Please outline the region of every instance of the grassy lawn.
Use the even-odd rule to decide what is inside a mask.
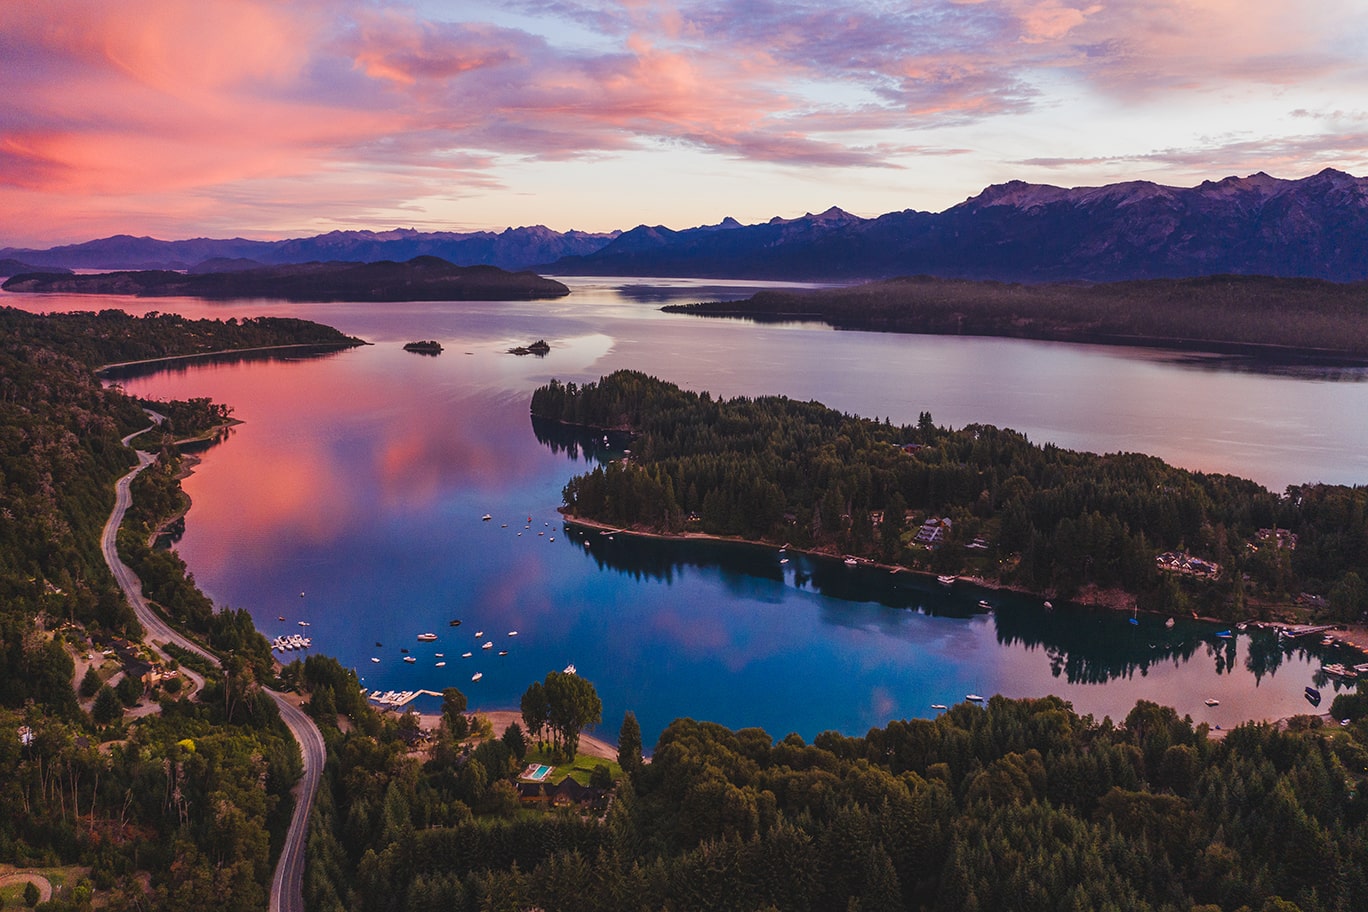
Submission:
[[[52,885],[54,898],[60,895],[68,885],[73,885],[89,875],[89,869],[81,866],[70,866],[43,868],[19,868],[9,865],[0,865],[0,875],[19,873],[31,873],[46,878]],[[25,883],[20,882],[0,887],[0,908],[27,908],[23,902]]]
[[[530,764],[554,765],[554,770],[545,781],[553,784],[558,783],[568,776],[575,779],[579,784],[588,786],[593,770],[600,764],[607,765],[615,782],[623,777],[620,765],[616,761],[583,754],[577,755],[571,763],[552,764],[550,750],[542,750],[530,749],[523,760],[524,767]]]

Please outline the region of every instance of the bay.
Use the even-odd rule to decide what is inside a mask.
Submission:
[[[636,712],[648,744],[678,715],[811,737],[826,728],[856,734],[892,719],[927,715],[970,694],[1061,695],[1081,712],[1122,718],[1137,699],[1151,699],[1225,728],[1247,718],[1276,718],[1307,710],[1303,687],[1325,686],[1318,647],[1284,646],[1269,637],[1216,638],[1210,626],[1117,615],[1062,606],[1047,612],[1036,599],[880,572],[761,548],[628,540],[566,530],[555,510],[564,481],[613,449],[554,446],[538,439],[527,414],[531,390],[553,377],[582,383],[625,366],[719,395],[784,394],[867,416],[911,423],[925,409],[941,424],[988,423],[1017,428],[1036,441],[1089,450],[1149,452],[1185,467],[1244,475],[1274,488],[1309,480],[1359,484],[1368,477],[1368,426],[1343,419],[1368,407],[1363,369],[1292,370],[1226,358],[1013,340],[842,333],[809,324],[763,325],[661,314],[660,303],[749,295],[750,283],[572,278],[573,295],[555,302],[350,304],[4,296],[4,302],[34,310],[119,308],[200,316],[294,315],[328,323],[376,344],[319,358],[286,357],[185,365],[119,380],[130,392],[155,398],[205,396],[231,404],[241,423],[184,484],[195,503],[176,547],[216,603],[249,609],[265,634],[297,632],[305,620],[317,648],[356,668],[368,687],[399,690],[459,686],[478,708],[513,708],[529,682],[573,663],[605,701],[602,734],[613,740],[624,710]],[[436,337],[447,350],[437,358],[402,352],[402,342]],[[540,337],[553,346],[545,359],[506,352]]]

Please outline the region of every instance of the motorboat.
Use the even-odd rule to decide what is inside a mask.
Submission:
[[[986,600],[981,599],[978,603],[979,607],[986,610],[990,610],[993,606]]]
[[[412,656],[405,656],[403,660],[407,663],[416,663],[416,658]]]
[[[483,672],[477,672],[471,678],[472,682],[479,681],[483,676]]]
[[[439,639],[435,633],[428,632],[417,635],[417,640],[423,642],[431,642]]]
[[[500,656],[504,656],[508,655],[508,651],[506,650],[502,650],[498,652],[499,657]]]
[[[477,631],[474,635],[477,639],[482,637],[484,636],[484,632],[482,629],[481,631]]]
[[[460,619],[453,619],[449,621],[449,627],[459,627],[462,622]]]
[[[380,659],[377,657],[372,657],[371,660],[374,663],[379,663]]]
[[[516,630],[511,630],[507,633],[509,637],[514,637],[518,635],[518,631]]]
[[[935,703],[930,705],[933,710],[941,711],[946,710],[948,707],[944,704]]]
[[[854,567],[859,563],[857,559],[853,557],[846,557],[843,562],[847,567]]]
[[[481,648],[486,650],[494,648],[492,641],[486,641]]]
[[[468,651],[462,654],[462,658],[467,658],[472,657],[473,653]]]
[[[492,520],[492,514],[487,513],[482,516],[482,521],[488,521]]]
[[[1206,706],[1210,707],[1214,707],[1219,705],[1220,701],[1214,698],[1207,698],[1204,702]]]
[[[938,583],[948,586],[953,584],[957,579],[957,577],[952,575],[941,575],[937,577]]]
[[[973,693],[966,694],[965,699],[971,702],[979,703],[983,702],[985,698],[983,696]]]
[[[446,666],[446,662],[444,661],[437,661],[439,662],[435,663],[435,667],[441,668]]]
[[[563,674],[576,674],[576,667],[573,663],[567,665],[563,670]]]

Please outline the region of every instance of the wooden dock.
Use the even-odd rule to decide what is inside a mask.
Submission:
[[[402,708],[406,706],[420,695],[426,695],[440,697],[442,693],[429,690],[420,689],[411,691],[374,691],[367,694],[367,699],[384,707],[395,708]]]

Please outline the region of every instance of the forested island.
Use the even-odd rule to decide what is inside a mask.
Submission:
[[[163,270],[128,271],[86,275],[24,274],[9,278],[0,288],[11,292],[137,295],[144,297],[193,296],[212,299],[269,298],[296,301],[345,301],[372,302],[470,300],[523,300],[562,297],[570,292],[564,284],[529,272],[510,272],[491,266],[457,266],[436,256],[419,256],[405,262],[382,261],[373,263],[325,262],[271,266],[231,271],[188,274]]]
[[[1127,453],[1099,455],[1033,444],[1018,432],[977,424],[955,430],[937,426],[927,412],[912,426],[846,415],[819,404],[780,397],[714,399],[637,372],[621,371],[584,386],[553,381],[533,392],[533,419],[632,434],[630,455],[574,478],[565,486],[563,510],[573,518],[652,533],[715,535],[785,545],[938,574],[964,575],[1049,596],[1232,619],[1267,617],[1299,601],[1309,616],[1342,621],[1359,620],[1368,606],[1368,489],[1307,483],[1278,494],[1238,477],[1183,471],[1150,456]]]
[[[839,329],[932,334],[996,336],[1089,343],[1153,346],[1280,357],[1297,356],[1361,361],[1368,358],[1368,283],[1337,283],[1320,280],[1238,275],[1217,275],[1186,279],[1155,279],[1096,284],[1023,284],[913,276],[838,288],[763,291],[744,301],[668,305],[662,309],[672,313],[748,318],[759,321],[818,320]]]

